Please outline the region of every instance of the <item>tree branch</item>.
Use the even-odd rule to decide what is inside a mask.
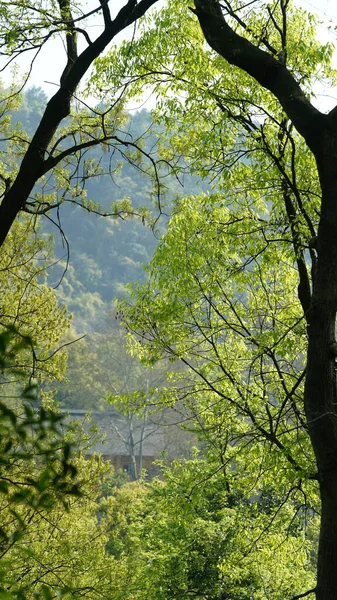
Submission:
[[[4,196],[0,209],[0,248],[3,243],[16,217],[25,204],[34,186],[44,169],[45,157],[49,144],[61,121],[69,115],[71,99],[83,77],[93,62],[104,50],[116,35],[143,16],[149,8],[155,4],[158,0],[129,0],[119,12],[114,20],[107,24],[107,14],[105,14],[106,25],[104,31],[79,56],[75,56],[74,49],[74,39],[75,31],[69,31],[73,40],[69,40],[71,46],[68,50],[68,60],[60,81],[60,88],[47,104],[46,109],[22,162],[16,178],[11,187]],[[72,61],[68,61],[70,54]]]
[[[293,596],[292,596],[290,600],[298,600],[316,592],[316,588],[313,588],[303,593]]]
[[[219,54],[231,64],[242,69],[250,75],[266,89],[270,91],[278,100],[298,131],[303,136],[311,150],[315,153],[318,148],[324,126],[327,125],[327,116],[313,106],[290,71],[278,60],[246,39],[236,33],[227,23],[217,0],[194,0],[196,9],[191,9],[196,15],[208,44]]]

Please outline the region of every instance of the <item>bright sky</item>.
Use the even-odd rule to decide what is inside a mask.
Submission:
[[[55,91],[58,85],[62,69],[65,63],[65,52],[61,37],[49,41],[47,45],[35,60],[30,78],[30,86],[35,85],[43,88],[48,95],[52,95]],[[329,34],[327,30],[328,25],[337,27],[337,2],[334,0],[297,0],[295,1],[308,11],[315,12],[323,22],[320,31],[322,38],[329,35],[331,40],[337,44],[337,34],[333,32]],[[329,111],[337,102],[337,90],[326,89],[322,88],[317,91],[317,107]],[[101,29],[98,18],[92,18],[88,31],[89,35],[94,39],[99,34]],[[113,0],[109,3],[113,9],[113,17],[125,3],[125,0]],[[83,10],[93,10],[98,4],[98,0],[85,0]],[[20,60],[20,70],[25,71],[29,66],[30,60],[27,55],[25,61]],[[133,30],[132,25],[129,29],[129,34],[131,37]],[[125,38],[125,31],[120,35]],[[336,51],[336,68],[337,66],[337,49]]]
[[[322,41],[330,40],[336,47],[334,58],[334,65],[337,69],[337,3],[333,0],[296,0],[297,3],[310,12],[315,12],[318,16],[322,24],[318,31]],[[323,85],[319,85],[316,91],[316,102],[314,103],[320,110],[328,112],[330,110],[337,104],[337,88],[325,87]],[[328,31],[328,27],[332,28]]]
[[[59,36],[49,40],[41,52],[34,61],[33,67],[29,79],[29,86],[37,86],[43,88],[46,93],[50,96],[54,93],[59,84],[61,74],[66,62],[66,55],[63,38]],[[102,30],[100,23],[100,18],[95,16],[90,19],[90,25],[86,26],[89,36],[94,40]],[[28,71],[34,53],[27,53],[24,58],[18,61],[21,73]],[[84,13],[92,11],[99,6],[98,0],[85,0],[81,5]],[[119,9],[125,4],[125,0],[113,0],[110,2],[112,18],[116,15]],[[83,41],[83,37],[79,36],[78,40],[79,44],[79,50],[83,49],[85,45]],[[132,35],[133,27],[129,27],[130,35]],[[114,41],[119,41],[117,36]],[[124,30],[124,38],[126,37]]]
[[[332,20],[336,22],[337,12],[337,6],[334,0],[319,0],[321,1],[313,0],[297,0],[298,4],[302,5],[306,10],[310,11],[315,12],[323,19]]]

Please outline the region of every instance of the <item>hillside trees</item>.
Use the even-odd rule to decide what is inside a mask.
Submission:
[[[170,236],[164,239],[150,270],[151,283],[135,293],[136,304],[127,317],[131,328],[140,336],[138,353],[151,362],[168,355],[187,364],[191,373],[192,409],[196,415],[205,413],[203,402],[220,409],[216,421],[224,419],[220,456],[227,463],[238,441],[252,447],[263,462],[261,445],[271,450],[279,474],[292,473],[290,480],[301,495],[305,484],[315,497],[315,480],[320,485],[321,521],[316,597],[320,600],[334,599],[337,586],[337,462],[335,354],[335,322],[337,305],[336,108],[325,114],[314,105],[315,83],[320,79],[334,86],[336,77],[331,65],[332,43],[320,43],[315,36],[315,18],[286,0],[268,4],[197,0],[191,14],[187,4],[173,2],[159,14],[147,19],[141,37],[98,61],[97,80],[105,90],[122,76],[130,94],[138,95],[146,83],[156,89],[159,101],[155,112],[171,129],[162,146],[166,158],[182,152],[195,172],[213,175],[215,193],[200,200],[187,200],[178,205]],[[212,440],[212,420],[206,427]],[[308,438],[316,458],[313,462]]]

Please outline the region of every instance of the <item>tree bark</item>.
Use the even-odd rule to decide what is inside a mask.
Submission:
[[[195,0],[195,12],[206,39],[210,46],[230,63],[244,70],[275,95],[298,131],[303,137],[316,159],[322,192],[321,213],[318,232],[318,257],[313,290],[309,309],[305,315],[308,325],[308,339],[307,364],[304,403],[310,438],[316,459],[321,498],[321,521],[318,556],[316,600],[336,600],[337,596],[337,403],[335,365],[336,357],[332,349],[335,339],[337,300],[337,107],[326,115],[314,108],[293,76],[282,63],[233,31],[226,21],[217,0]]]
[[[327,127],[323,133],[321,150],[316,157],[322,191],[321,215],[318,233],[318,258],[316,276],[311,305],[308,316],[308,338],[307,371],[304,402],[310,437],[316,458],[321,499],[321,521],[317,573],[317,600],[331,600],[337,597],[337,407],[335,362],[337,358],[331,348],[335,340],[337,300],[337,133]]]

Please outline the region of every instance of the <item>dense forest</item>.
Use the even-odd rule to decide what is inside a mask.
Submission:
[[[6,77],[0,86],[0,514],[0,600],[75,598],[121,600],[335,600],[337,587],[337,391],[336,380],[337,248],[337,108],[320,100],[320,86],[335,88],[334,41],[336,30],[332,21],[325,27],[294,0],[259,1],[177,0],[135,0],[86,6],[66,1],[29,3],[1,1],[0,48]],[[62,41],[63,71],[50,97],[29,82],[37,60],[56,40]],[[26,74],[18,74],[22,56],[32,57]],[[151,96],[153,109],[129,110]]]

